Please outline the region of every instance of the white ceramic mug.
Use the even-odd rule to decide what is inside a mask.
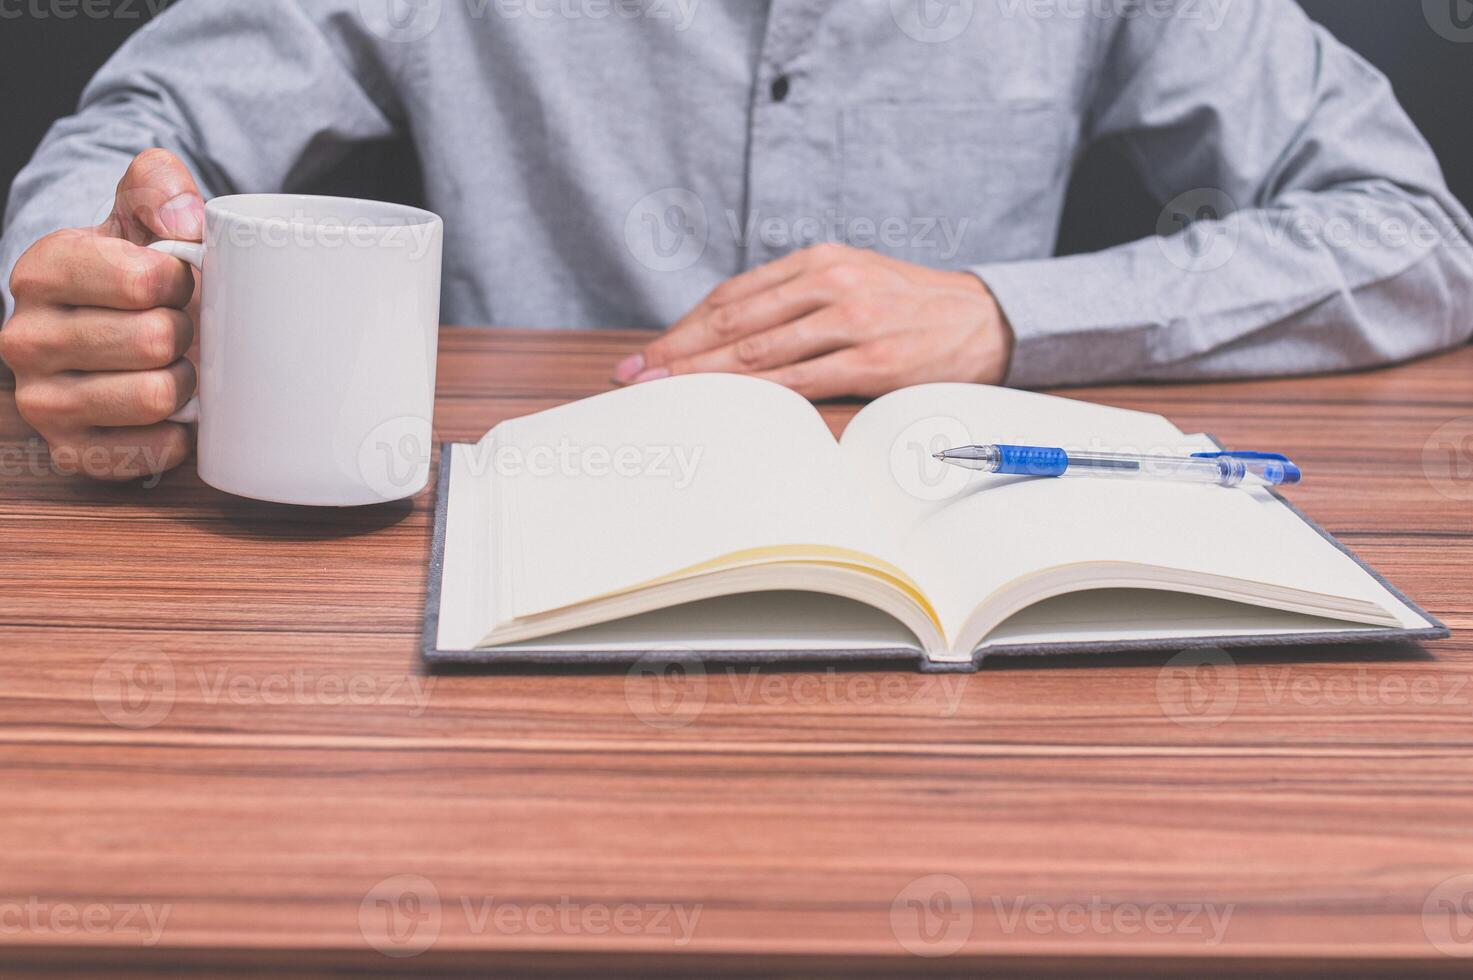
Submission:
[[[262,194],[218,197],[207,203],[205,244],[164,241],[151,247],[188,262],[202,273],[199,395],[172,420],[198,423],[198,473],[212,487],[245,497],[299,505],[354,506],[412,497],[428,483],[437,350],[443,224],[429,211],[373,201],[318,196]]]

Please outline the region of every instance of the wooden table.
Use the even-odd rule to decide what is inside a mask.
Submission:
[[[152,488],[101,485],[53,475],[7,394],[0,409],[0,967],[95,967],[418,971],[541,970],[876,972],[1260,972],[1333,960],[1339,970],[1468,973],[1473,953],[1473,657],[1470,631],[1431,646],[1248,653],[1191,670],[1156,656],[997,662],[969,678],[877,671],[709,670],[656,692],[617,669],[427,674],[417,659],[432,493],[401,507],[321,513],[233,500],[202,485],[188,466]],[[1313,475],[1292,499],[1456,631],[1473,629],[1473,348],[1392,370],[1312,380],[1096,389],[1072,395],[1166,413],[1184,429],[1293,452]],[[436,437],[473,440],[498,421],[605,389],[610,367],[641,335],[444,330]],[[647,724],[649,696],[701,699],[683,724]],[[856,406],[825,409],[839,429]]]

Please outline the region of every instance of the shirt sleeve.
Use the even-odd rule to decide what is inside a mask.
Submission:
[[[12,186],[0,241],[0,298],[5,316],[14,308],[8,280],[18,257],[38,239],[61,228],[96,225],[109,213],[116,185],[136,153],[155,146],[171,150],[190,168],[204,196],[285,190],[341,159],[355,142],[390,138],[402,129],[390,82],[396,67],[362,37],[351,0],[315,0],[309,15],[297,0],[191,0],[171,7],[131,37],[85,87],[77,113],[56,122]],[[394,44],[387,57],[414,47]]]
[[[1016,341],[1007,383],[1022,387],[1132,380],[1182,380],[1322,372],[1394,362],[1461,343],[1473,333],[1473,221],[1448,190],[1434,154],[1396,101],[1387,79],[1285,0],[1222,4],[1144,4],[1111,26],[1086,128],[1087,139],[1117,139],[1164,208],[1156,237],[1089,255],[976,267],[1013,325]]]

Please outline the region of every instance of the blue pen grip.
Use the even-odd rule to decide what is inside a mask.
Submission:
[[[1069,465],[1068,455],[1064,450],[1055,448],[998,445],[999,463],[995,473],[1002,474],[1049,477],[1063,476]]]

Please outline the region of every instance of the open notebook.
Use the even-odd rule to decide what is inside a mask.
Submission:
[[[747,377],[699,374],[639,385],[500,424],[477,444],[446,446],[442,457],[426,618],[425,657],[432,662],[548,662],[635,659],[652,651],[743,659],[909,658],[929,669],[967,669],[990,653],[1187,648],[1191,646],[1359,641],[1446,637],[1446,631],[1270,490],[1107,479],[1036,479],[978,474],[936,462],[931,453],[959,444],[990,442],[1182,454],[1217,448],[1208,436],[1184,434],[1163,417],[1037,394],[975,385],[927,385],[892,393],[861,409],[837,442],[813,406],[783,387]]]

